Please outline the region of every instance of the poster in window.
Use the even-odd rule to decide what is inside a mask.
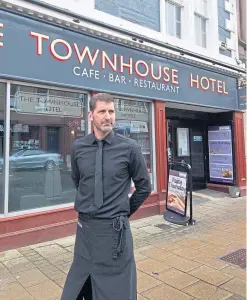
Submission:
[[[187,128],[177,128],[177,156],[188,156],[190,155],[189,146],[189,129]]]
[[[231,126],[210,126],[208,129],[208,138],[209,160],[209,165],[210,181],[214,182],[223,183],[227,183],[232,184],[234,179],[233,176],[233,165],[232,142],[232,135]]]
[[[167,204],[167,209],[176,213],[180,215],[185,216],[186,215],[187,197],[187,173],[174,170],[170,170],[169,173],[168,183]]]

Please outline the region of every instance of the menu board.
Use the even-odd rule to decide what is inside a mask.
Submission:
[[[233,165],[232,142],[232,137],[231,126],[210,126],[208,129],[208,137],[209,159],[209,165],[210,181],[222,183],[233,183]]]
[[[167,200],[166,206],[168,210],[172,211],[183,216],[187,215],[186,214],[186,208],[187,202],[186,204],[187,194],[187,173],[173,170],[170,170],[169,173],[168,185]]]

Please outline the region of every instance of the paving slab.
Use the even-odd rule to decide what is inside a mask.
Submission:
[[[16,281],[15,277],[6,269],[0,269],[0,288],[2,288],[7,285]]]
[[[148,225],[150,226],[147,226],[141,229],[144,231],[150,234],[160,233],[163,232],[163,229],[161,229],[152,225]]]
[[[47,281],[37,285],[27,288],[27,291],[37,300],[50,300],[59,299],[61,296],[61,289],[58,285],[51,281]]]
[[[246,281],[246,270],[241,269],[237,267],[234,267],[230,265],[231,266],[227,266],[220,271],[226,274],[231,275],[231,276],[236,277],[244,281]]]
[[[208,256],[204,254],[200,255],[202,256],[198,256],[194,258],[192,258],[192,259],[197,262],[208,266],[215,269],[220,270],[221,270],[229,265],[227,262],[221,261],[218,258],[218,260],[214,257]]]
[[[233,278],[233,279],[229,281],[222,285],[221,286],[220,288],[228,291],[234,294],[239,295],[243,297],[247,296],[246,295],[246,281],[241,280],[237,278]]]
[[[137,269],[148,274],[153,276],[157,275],[162,272],[166,270],[170,269],[170,267],[163,263],[152,259],[150,258],[146,258],[148,259],[141,260],[136,262]]]
[[[144,251],[140,251],[140,254],[142,254],[146,256],[154,259],[158,261],[163,261],[172,256],[172,253],[167,251],[164,251],[164,250],[153,247],[152,248]]]
[[[35,268],[35,265],[31,262],[25,257],[20,257],[18,258],[17,258],[5,261],[3,263],[11,273],[15,273],[13,274],[20,272],[34,268]]]
[[[9,260],[16,258],[23,257],[23,256],[19,251],[14,249],[15,250],[11,250],[4,252],[0,253],[0,262],[6,261]]]
[[[216,287],[207,283],[200,281],[186,288],[183,289],[184,292],[196,298],[196,299],[207,300],[223,300],[227,299],[234,294]]]
[[[29,287],[40,284],[48,280],[48,277],[46,276],[40,271],[36,268],[37,269],[32,269],[20,272],[15,274],[15,278],[22,286],[26,288]]]
[[[66,248],[70,246],[74,246],[75,240],[75,236],[69,236],[69,237],[58,239],[54,241],[55,243],[64,248]]]
[[[186,239],[176,242],[180,245],[190,248],[195,249],[199,249],[207,245],[208,244],[200,240],[196,239]]]
[[[142,293],[147,299],[152,300],[191,300],[194,298],[168,285],[164,284],[163,284]]]
[[[181,290],[186,287],[191,285],[194,283],[199,281],[199,279],[194,277],[190,275],[173,268],[171,268],[166,271],[164,271],[160,273],[157,275],[157,279],[158,279],[175,288],[179,290]]]
[[[141,293],[154,287],[162,284],[162,281],[159,280],[151,276],[140,271],[137,271],[137,289],[138,293]]]
[[[0,288],[0,299],[7,300],[35,300],[35,298],[28,293],[28,291],[20,284],[16,282],[12,283],[11,283],[7,286],[2,287],[4,288]]]
[[[166,242],[157,243],[152,246],[159,248],[163,250],[168,251],[172,250],[177,249],[182,246],[178,243],[166,241]]]
[[[182,246],[179,247],[179,248],[171,250],[172,253],[179,256],[189,259],[192,259],[202,255],[203,253],[203,252],[199,250],[201,249],[193,249],[188,247]]]
[[[62,288],[64,287],[65,281],[67,277],[68,276],[64,275],[63,276],[54,280],[55,283]]]
[[[164,263],[171,267],[175,268],[183,272],[188,272],[201,266],[201,264],[178,256],[174,255],[164,261]]]
[[[204,265],[190,272],[189,273],[189,274],[208,283],[213,285],[218,286],[232,279],[232,276],[223,273],[219,271]]]
[[[68,252],[65,249],[54,243],[54,244],[42,247],[36,248],[36,251],[42,256],[47,259],[50,259],[50,257],[54,257],[58,256],[62,254],[66,254]]]

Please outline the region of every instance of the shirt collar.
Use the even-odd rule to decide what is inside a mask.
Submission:
[[[115,133],[112,129],[109,134],[104,138],[104,142],[105,141],[109,144],[111,144],[115,136]],[[97,139],[94,134],[95,133],[91,133],[89,136],[89,141],[92,145],[93,144],[97,141]]]

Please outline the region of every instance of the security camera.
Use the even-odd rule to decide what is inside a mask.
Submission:
[[[242,64],[242,61],[240,59],[236,58],[236,61],[238,65]]]
[[[79,24],[80,22],[80,20],[78,19],[73,19],[73,23],[74,22]]]

